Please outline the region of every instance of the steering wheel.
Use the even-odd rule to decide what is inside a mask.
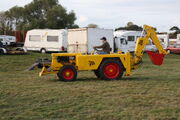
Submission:
[[[96,48],[92,48],[94,49],[91,53],[91,55],[96,54],[97,54],[98,51],[101,51]]]

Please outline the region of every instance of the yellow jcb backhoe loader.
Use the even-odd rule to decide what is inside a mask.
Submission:
[[[167,53],[163,48],[153,28],[147,25],[144,25],[144,28],[145,36],[137,39],[135,50],[134,54],[132,55],[128,52],[124,54],[120,53],[115,53],[99,55],[100,54],[91,54],[71,53],[53,53],[52,56],[52,60],[50,65],[44,65],[41,72],[39,74],[40,76],[50,74],[57,74],[60,80],[67,81],[72,81],[76,80],[77,76],[77,71],[79,71],[92,70],[98,78],[103,79],[111,80],[114,79],[120,79],[123,75],[127,76],[131,75],[132,70],[133,70],[137,69],[139,65],[142,61],[143,51],[144,47],[148,44],[150,38],[152,40],[158,51],[156,53],[151,51],[147,51],[154,65],[161,65],[163,61],[163,58]]]

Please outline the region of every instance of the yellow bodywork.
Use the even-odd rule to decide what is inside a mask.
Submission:
[[[76,69],[80,71],[85,70],[97,70],[103,60],[108,59],[114,59],[119,60],[122,64],[125,70],[125,75],[127,76],[131,75],[131,71],[138,68],[138,66],[141,62],[142,61],[143,51],[144,47],[148,44],[149,38],[151,39],[158,50],[159,53],[162,54],[167,54],[167,53],[163,48],[156,34],[156,33],[152,27],[145,25],[144,26],[144,30],[146,33],[146,35],[137,39],[135,51],[133,56],[128,52],[124,54],[120,53],[116,53],[100,55],[94,54],[88,55],[87,53],[86,55],[78,53],[53,53],[52,56],[52,62],[48,69],[47,66],[43,68],[39,75],[41,76],[44,75],[49,74],[53,74],[58,72],[62,66],[67,65],[73,65]],[[63,60],[58,62],[58,57],[68,57],[68,62]]]
[[[43,68],[39,75],[41,76],[46,74],[50,74],[57,73],[63,65],[71,65],[75,66],[76,69],[80,71],[87,70],[97,70],[101,63],[104,59],[116,59],[122,62],[123,65],[126,71],[125,75],[127,76],[131,74],[131,70],[130,57],[131,57],[129,53],[123,54],[110,54],[100,55],[96,54],[92,55],[87,55],[76,53],[77,54],[67,53],[53,53],[52,56],[52,62],[49,68],[47,70],[46,67],[43,67]],[[75,59],[69,60],[69,62],[58,62],[58,60],[57,60],[59,56],[64,57],[62,56],[71,57]]]

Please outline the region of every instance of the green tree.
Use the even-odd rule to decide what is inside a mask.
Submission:
[[[11,20],[6,16],[5,12],[0,12],[0,33],[1,35],[4,34],[2,35],[11,34],[13,29],[13,24]]]
[[[88,26],[86,27],[91,28],[98,28],[98,25],[96,24],[88,24]]]
[[[134,23],[132,22],[128,22],[126,27],[130,27],[134,25]]]
[[[175,26],[174,26],[170,28],[170,32],[171,31],[179,32],[180,31],[179,27]]]
[[[142,31],[144,29],[140,26],[136,25],[132,22],[128,22],[126,26],[124,27],[120,27],[115,29],[115,31],[120,30],[125,30],[138,31]]]
[[[171,38],[175,38],[173,39],[177,38],[177,34],[180,34],[180,30],[179,27],[175,26],[172,27],[168,30],[173,31],[175,32],[170,33],[169,36]]]
[[[78,27],[78,25],[74,24],[76,17],[75,13],[72,11],[68,13],[66,9],[58,3],[58,0],[33,0],[32,2],[28,4],[23,7],[20,7],[16,6],[7,11],[6,14],[13,22],[17,30],[21,30],[38,29],[43,29],[45,28],[54,29],[71,28]]]
[[[62,28],[74,28],[75,26],[74,22],[76,19],[75,13],[72,10],[71,12],[67,14],[67,12],[65,8],[64,8],[60,5],[56,6],[52,6],[54,7],[48,11],[47,16],[47,27],[50,28],[55,28],[53,29]]]

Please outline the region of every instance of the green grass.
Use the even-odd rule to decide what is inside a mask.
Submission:
[[[7,119],[24,120],[33,119],[37,120],[44,119],[76,120],[87,120],[85,119],[94,120],[142,120],[140,119],[149,120],[176,120],[180,119],[180,55],[167,55],[165,59],[164,64],[160,67],[152,65],[146,54],[144,57],[144,63],[141,68],[134,72],[132,76],[128,77],[123,77],[122,80],[107,81],[103,80],[98,80],[91,71],[79,72],[78,75],[78,81],[74,82],[64,82],[58,81],[57,75],[49,75],[41,77],[38,76],[39,69],[35,69],[34,71],[23,71],[27,68],[38,58],[43,57],[50,57],[50,54],[43,55],[36,53],[32,53],[29,55],[23,55],[19,56],[15,55],[0,56],[0,120]]]

